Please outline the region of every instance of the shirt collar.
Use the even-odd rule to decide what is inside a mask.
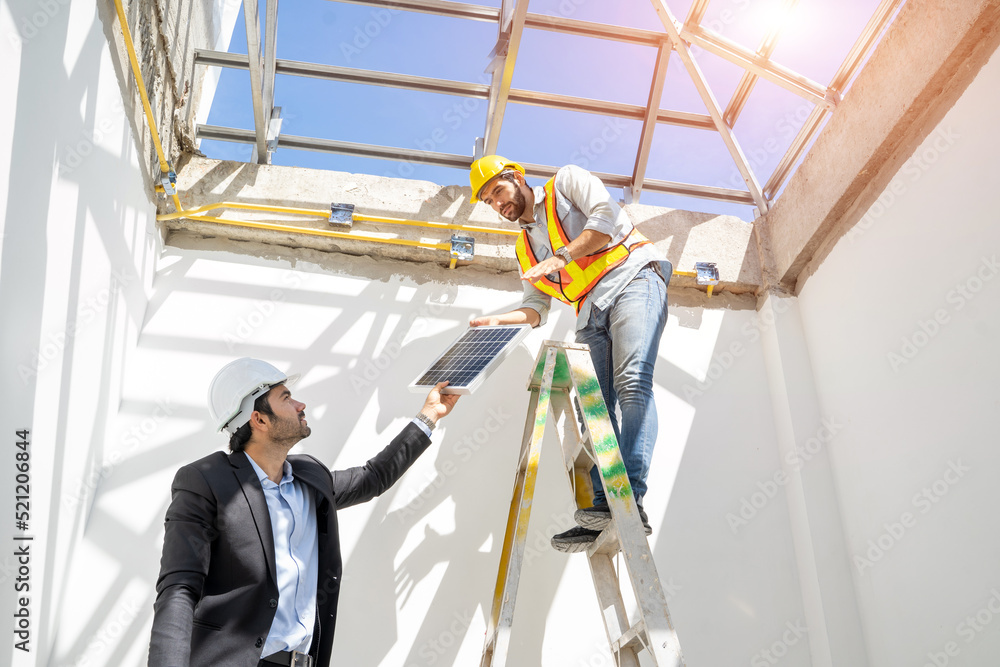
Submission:
[[[534,197],[534,212],[535,222],[530,223],[526,223],[519,219],[518,222],[521,229],[530,229],[542,226],[539,212],[544,213],[544,203],[546,195],[544,186],[534,186],[532,190]]]
[[[275,484],[252,458],[248,454],[246,457],[255,471],[261,483],[266,489],[268,485],[275,486],[279,486],[286,483],[294,481],[291,464],[286,460],[283,464],[283,475],[280,484]]]

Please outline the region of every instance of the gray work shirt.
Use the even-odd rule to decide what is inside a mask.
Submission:
[[[604,184],[593,174],[575,165],[566,165],[556,172],[554,186],[557,214],[569,239],[575,239],[585,230],[593,230],[611,237],[610,246],[619,243],[632,232],[634,226],[627,215],[613,199]],[[576,331],[584,328],[589,320],[592,306],[605,310],[643,267],[650,263],[658,264],[662,276],[668,281],[672,271],[670,263],[652,243],[634,249],[627,260],[613,269],[602,278],[584,300],[576,322]],[[525,230],[533,253],[540,263],[553,255],[548,233],[545,206],[545,189],[539,186],[534,188],[534,223],[525,224],[521,220],[521,229]],[[528,307],[539,313],[541,325],[545,324],[552,298],[539,290],[531,283],[523,280],[522,307]]]

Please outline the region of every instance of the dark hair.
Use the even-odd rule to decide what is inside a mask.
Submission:
[[[518,180],[517,175],[519,172],[513,169],[504,169],[499,175],[500,179],[506,180],[518,185]]]
[[[248,422],[239,428],[231,437],[229,443],[229,448],[231,452],[235,453],[243,451],[252,434],[250,423]],[[268,391],[258,397],[254,402],[253,410],[274,418],[274,413],[269,403],[268,398],[271,389],[278,386],[282,383],[271,386]]]

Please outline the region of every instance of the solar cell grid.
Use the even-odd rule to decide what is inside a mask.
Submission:
[[[487,327],[471,328],[462,334],[457,341],[428,368],[411,386],[415,388],[429,386],[445,380],[449,381],[449,389],[454,390],[470,389],[470,385],[481,381],[481,376],[488,374],[492,367],[509,348],[514,346],[530,328],[526,325],[508,325]]]

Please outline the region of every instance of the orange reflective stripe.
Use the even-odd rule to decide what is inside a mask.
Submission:
[[[559,272],[562,278],[561,287],[567,303],[575,303],[583,300],[607,272],[624,262],[630,254],[632,248],[649,242],[645,237],[633,228],[629,236],[620,243],[587,256],[576,259]],[[554,253],[570,242],[557,213],[554,177],[545,184],[547,224],[550,242]]]
[[[553,252],[556,252],[559,248],[569,244],[571,240],[567,236],[559,220],[556,208],[556,200],[553,176],[544,186],[544,190],[546,195],[545,202],[546,213],[548,221],[558,221],[555,230],[558,235],[559,244],[555,245],[553,237],[553,226],[549,223],[548,228],[550,238],[553,242]]]
[[[651,242],[634,228],[632,232],[620,243],[575,260],[559,271],[559,283],[544,276],[533,284],[542,292],[574,307],[578,314],[586,296],[607,273],[624,262],[634,248]],[[544,185],[548,237],[554,253],[570,243],[558,215],[556,208],[556,197],[553,178]],[[522,275],[539,262],[531,249],[526,229],[522,231],[516,242],[515,249]]]
[[[527,231],[522,231],[517,240],[515,248],[522,275],[538,263],[531,248],[527,238]],[[570,305],[575,305],[566,300],[558,284],[552,281],[547,276],[543,276],[537,281],[532,283],[536,288],[546,294]]]

